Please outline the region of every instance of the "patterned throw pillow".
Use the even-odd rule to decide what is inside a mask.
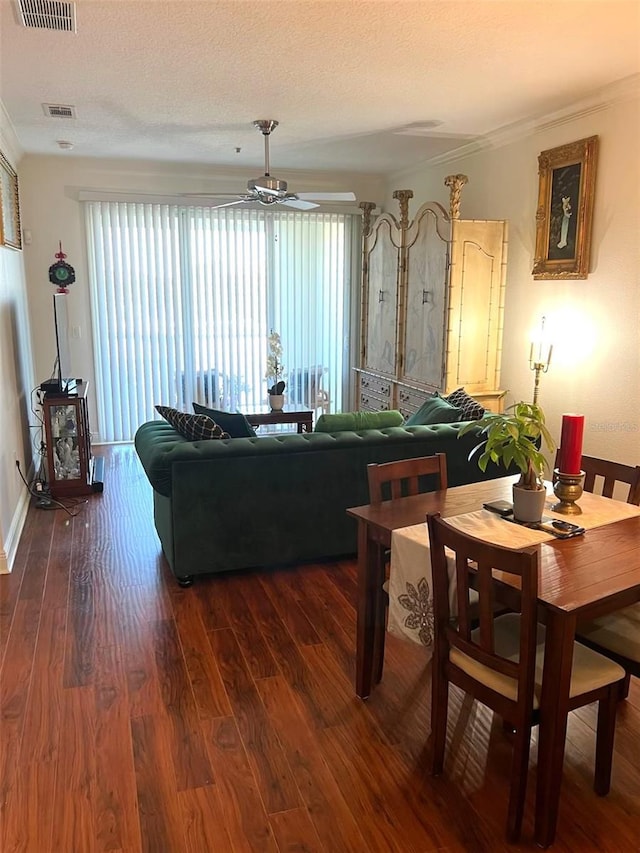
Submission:
[[[451,404],[461,409],[462,413],[460,417],[461,421],[473,421],[482,418],[485,413],[485,409],[481,406],[479,402],[474,399],[467,394],[462,387],[456,390],[447,396],[442,398]]]
[[[173,408],[157,405],[156,410],[172,427],[188,440],[192,441],[210,439],[227,439],[231,436],[222,430],[220,426],[208,416],[181,412]]]

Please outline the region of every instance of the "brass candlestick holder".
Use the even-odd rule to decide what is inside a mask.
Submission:
[[[583,493],[583,484],[585,476],[585,472],[581,471],[577,474],[569,474],[561,472],[557,467],[554,471],[554,475],[553,492],[560,501],[550,507],[554,511],[563,514],[581,514],[582,510],[576,503]]]

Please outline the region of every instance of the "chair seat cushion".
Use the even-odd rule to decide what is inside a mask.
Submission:
[[[578,638],[583,637],[596,644],[615,653],[640,663],[640,604],[637,604],[599,618],[579,627]]]
[[[570,693],[571,697],[578,696],[622,679],[625,674],[624,669],[607,658],[575,642],[572,667]],[[456,648],[452,648],[449,657],[451,662],[470,676],[491,689],[514,701],[517,699],[517,681],[493,670],[473,659]],[[520,635],[520,618],[518,614],[510,613],[494,619],[495,649],[497,654],[516,663],[519,657]],[[539,625],[537,635],[536,664],[534,707],[538,707],[541,688],[544,658],[545,626]],[[473,641],[479,640],[479,628],[472,632]]]

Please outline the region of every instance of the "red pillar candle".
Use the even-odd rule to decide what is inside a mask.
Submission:
[[[584,416],[577,414],[563,414],[562,419],[562,425],[558,468],[561,473],[572,474],[579,474],[581,469],[582,447],[584,424]]]

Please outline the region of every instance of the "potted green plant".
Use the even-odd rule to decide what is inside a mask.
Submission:
[[[509,407],[505,413],[488,412],[480,419],[467,424],[459,431],[459,437],[478,427],[484,439],[469,455],[469,459],[480,452],[477,465],[484,473],[490,461],[509,469],[513,464],[520,470],[520,479],[513,488],[514,519],[525,522],[538,522],[542,517],[546,495],[544,476],[547,462],[541,448],[543,444],[550,453],[556,448],[545,423],[545,416],[541,407],[531,403],[520,402]]]
[[[282,346],[280,336],[278,333],[271,330],[268,339],[268,344],[267,367],[265,377],[269,382],[268,392],[269,402],[272,411],[278,411],[282,410],[284,403],[284,397],[285,383],[281,378],[284,374],[284,366],[282,363]]]

